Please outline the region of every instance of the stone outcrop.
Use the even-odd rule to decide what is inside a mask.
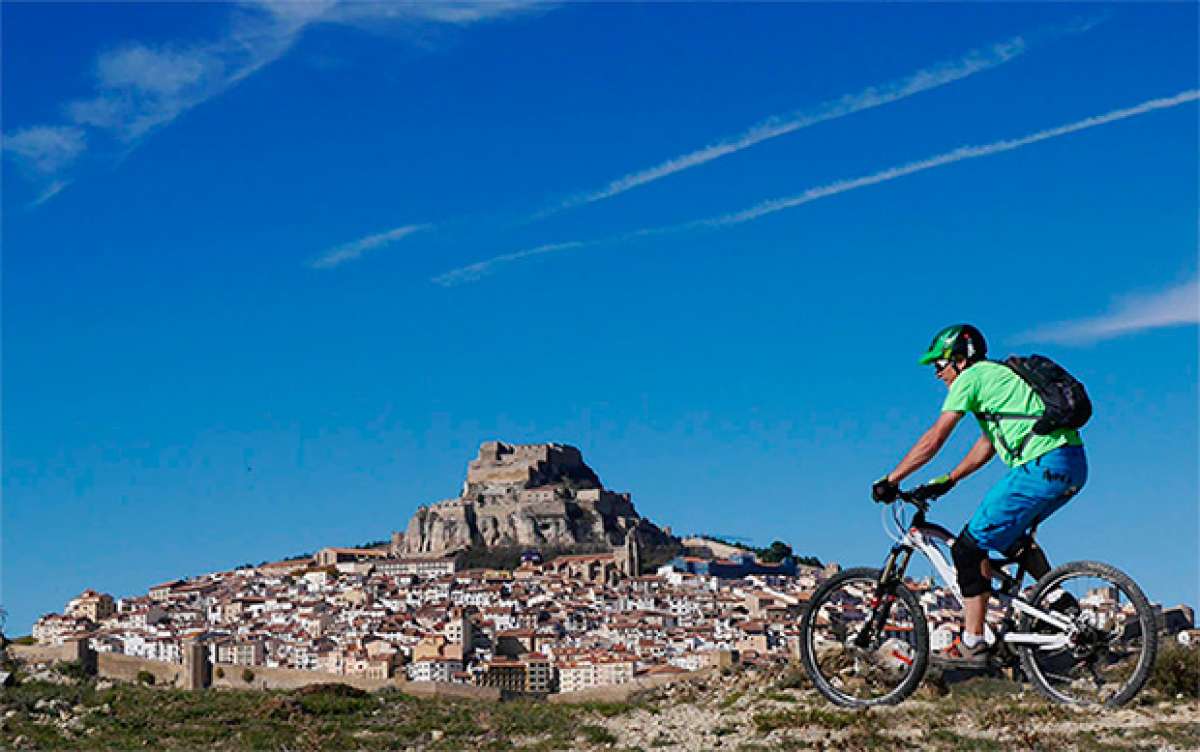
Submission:
[[[625,545],[626,537],[632,534],[637,545],[662,545],[670,538],[651,522],[637,515],[628,493],[618,493],[605,489],[598,476],[583,460],[581,452],[575,447],[558,444],[513,445],[493,441],[482,444],[478,457],[470,461],[461,496],[420,507],[412,517],[403,536],[394,537],[401,554],[433,554],[473,547],[519,547],[588,550],[606,550]]]

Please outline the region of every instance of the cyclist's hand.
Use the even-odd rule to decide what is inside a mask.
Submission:
[[[956,481],[952,480],[949,475],[943,475],[928,482],[918,487],[912,491],[912,496],[919,500],[930,500],[935,499],[947,493],[956,485]]]
[[[883,503],[890,503],[896,499],[899,491],[899,485],[889,480],[886,475],[873,484],[871,491],[872,497],[876,502]]]

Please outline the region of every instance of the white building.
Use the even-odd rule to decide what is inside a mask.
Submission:
[[[594,665],[589,662],[568,662],[559,665],[559,691],[563,693],[578,691],[596,686],[596,674]]]
[[[439,657],[423,659],[412,663],[407,667],[407,674],[410,681],[419,682],[451,682],[454,674],[463,670],[463,664],[461,660]]]

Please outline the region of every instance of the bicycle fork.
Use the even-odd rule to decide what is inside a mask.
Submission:
[[[913,552],[912,546],[896,545],[891,550],[887,558],[869,604],[872,615],[870,621],[856,636],[853,642],[856,647],[864,650],[868,648],[875,634],[882,633],[896,599],[892,591],[898,585],[903,587],[903,577]]]

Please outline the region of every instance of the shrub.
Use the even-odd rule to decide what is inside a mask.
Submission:
[[[241,672],[241,677],[244,682],[248,684],[254,681],[255,675],[251,669],[247,668]]]
[[[155,677],[151,672],[144,670],[139,670],[136,676],[137,682],[147,685],[155,685]]]
[[[582,725],[579,730],[582,737],[592,744],[612,744],[617,742],[617,737],[605,728],[601,726],[591,725]]]
[[[298,692],[300,707],[308,714],[322,716],[331,716],[361,714],[378,707],[378,702],[366,692],[347,685],[335,683],[306,686]]]
[[[801,689],[810,688],[812,685],[807,674],[802,667],[792,665],[774,682],[774,688],[779,690],[790,689]]]
[[[1182,695],[1186,698],[1195,699],[1200,698],[1200,649],[1181,645],[1177,641],[1172,640],[1161,645],[1151,677],[1152,686],[1171,697]]]
[[[53,670],[59,675],[65,678],[81,681],[87,678],[88,673],[84,665],[79,661],[60,662],[53,666]]]

